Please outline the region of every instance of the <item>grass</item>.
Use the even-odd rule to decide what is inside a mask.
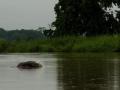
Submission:
[[[25,52],[119,52],[120,50],[120,36],[118,35],[108,36],[110,35],[106,35],[104,36],[88,37],[82,37],[70,36],[54,38],[43,40],[35,40],[23,41],[25,40],[21,41],[12,41],[0,40],[0,52],[22,52],[20,53]]]

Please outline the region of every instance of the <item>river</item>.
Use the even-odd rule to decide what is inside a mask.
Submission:
[[[14,53],[12,54],[0,54],[0,90],[119,90],[120,88],[120,54],[118,53],[37,53],[31,54],[33,53],[20,54]],[[18,63],[22,62],[24,61],[35,61],[41,64],[42,64],[43,67],[39,69],[31,70],[21,70],[17,68],[16,67]]]

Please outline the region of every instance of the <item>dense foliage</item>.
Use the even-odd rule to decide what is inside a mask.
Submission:
[[[108,8],[109,9],[113,7],[113,5],[120,6],[120,0],[58,0],[60,1],[56,4],[55,8],[56,16],[57,14],[56,21],[52,24],[54,24],[56,28],[56,32],[55,35],[84,35],[82,34],[90,35],[94,35],[109,34],[113,34],[120,33],[120,11],[115,11],[116,15],[116,17],[114,13],[110,12],[108,12]]]
[[[52,38],[44,40],[43,39],[35,40],[30,40],[12,41],[0,40],[0,52],[2,53],[6,52],[4,53],[16,53],[16,52],[20,53],[24,52],[25,53],[36,52],[34,53],[39,52],[119,52],[120,50],[120,36],[106,36],[90,37],[83,37],[77,36],[79,37],[73,36],[68,36],[70,37],[66,36],[68,37],[64,36],[66,37]]]

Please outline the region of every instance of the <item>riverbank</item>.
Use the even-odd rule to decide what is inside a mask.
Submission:
[[[18,52],[22,53],[23,52],[119,52],[120,50],[120,36],[104,36],[88,37],[76,37],[72,36],[74,37],[67,36],[69,37],[54,38],[43,40],[35,40],[23,41],[25,40],[21,41],[12,41],[0,40],[0,52],[9,52],[13,53]]]

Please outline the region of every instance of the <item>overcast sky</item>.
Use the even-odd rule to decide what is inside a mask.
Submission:
[[[41,26],[41,27],[43,26],[47,27],[51,22],[55,20],[54,7],[54,6],[57,1],[58,0],[0,0],[0,27],[10,30],[13,29],[20,29],[24,28],[27,29],[31,29],[29,28],[35,29]]]

